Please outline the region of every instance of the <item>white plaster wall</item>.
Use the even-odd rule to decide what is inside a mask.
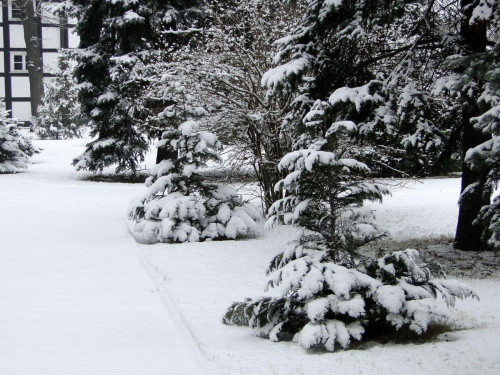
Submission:
[[[49,71],[55,69],[57,69],[57,58],[59,54],[56,52],[44,52],[43,55],[43,61],[44,71]]]
[[[30,92],[29,77],[11,77],[12,95],[12,97],[30,97]]]
[[[80,40],[79,36],[74,32],[74,28],[70,28],[72,29],[68,29],[68,42],[69,48],[77,48],[79,44]]]
[[[5,77],[0,77],[0,98],[5,98]]]
[[[13,102],[12,105],[12,117],[18,119],[22,121],[30,121],[31,117],[31,103],[29,102]]]
[[[10,46],[13,48],[26,48],[26,45],[24,39],[24,33],[22,25],[9,25],[10,39]]]
[[[42,30],[42,47],[47,49],[49,48],[58,49],[61,47],[60,42],[60,29],[55,27],[43,27]]]

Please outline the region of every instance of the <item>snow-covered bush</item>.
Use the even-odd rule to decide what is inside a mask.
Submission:
[[[218,161],[220,157],[217,151],[221,146],[214,134],[199,130],[199,123],[192,119],[184,122],[178,128],[164,132],[161,140],[157,143],[156,147],[166,147],[171,152],[177,152],[177,158],[163,160],[150,171],[151,175],[146,182],[148,189],[144,195],[133,200],[129,209],[129,216],[133,223],[132,233],[138,241],[151,243],[160,242],[191,242],[209,239],[233,239],[250,233],[259,217],[259,213],[249,205],[243,205],[236,191],[228,186],[206,183],[197,171],[209,160]],[[167,108],[166,112],[174,116],[174,108]]]
[[[363,206],[364,201],[381,201],[383,196],[389,193],[388,189],[382,185],[368,181],[363,177],[370,169],[364,164],[350,158],[338,158],[336,153],[327,151],[317,150],[313,146],[309,149],[303,149],[289,153],[281,161],[278,166],[279,172],[288,172],[287,176],[277,184],[275,189],[287,191],[287,195],[273,204],[269,213],[270,217],[266,225],[270,227],[278,221],[288,224],[293,224],[317,234],[317,240],[323,243],[338,255],[338,261],[347,254],[354,256],[357,248],[384,235],[370,220],[373,216],[371,210]]]
[[[279,260],[272,263],[268,271],[271,275],[269,285],[271,296],[256,300],[249,300],[233,304],[224,317],[224,323],[234,325],[245,325],[255,328],[258,336],[268,338],[272,341],[293,340],[307,349],[317,348],[333,351],[337,348],[347,348],[354,342],[385,337],[392,331],[406,329],[417,334],[422,334],[434,325],[452,325],[452,318],[448,306],[453,304],[456,298],[478,297],[469,287],[455,280],[434,279],[428,268],[416,264],[417,251],[410,249],[394,252],[367,265],[354,268],[335,263],[327,247],[318,247],[316,242],[293,245],[279,256]]]
[[[14,173],[22,169],[26,169],[29,163],[29,158],[35,154],[40,152],[41,150],[32,144],[31,140],[20,132],[18,128],[18,121],[7,117],[8,111],[5,110],[4,103],[0,101],[0,173]]]
[[[81,138],[84,128],[80,113],[80,105],[78,99],[77,85],[73,73],[75,63],[69,59],[67,52],[61,51],[58,57],[58,68],[53,71],[55,78],[46,78],[44,81],[44,96],[42,99],[42,104],[38,109],[37,116],[33,119],[33,123],[36,129],[37,135],[42,139],[54,139]]]
[[[373,262],[361,258],[359,252],[361,246],[384,235],[371,221],[372,211],[363,206],[364,201],[382,200],[383,195],[389,193],[385,187],[368,181],[365,175],[369,170],[366,165],[353,159],[338,158],[335,152],[321,151],[328,148],[331,137],[313,142],[310,148],[289,153],[280,162],[279,169],[290,173],[275,187],[286,191],[287,195],[272,206],[267,226],[271,226],[278,221],[299,226],[302,230],[299,239],[272,260],[268,270],[270,276],[268,296],[255,300],[247,300],[233,304],[224,317],[224,324],[247,325],[256,329],[258,336],[268,338],[273,341],[294,340],[307,349],[318,348],[334,351],[336,347],[347,348],[354,341],[380,338],[380,334],[405,329],[420,335],[433,325],[450,325],[451,317],[447,305],[452,304],[454,299],[475,295],[471,289],[455,281],[433,279],[430,270],[416,264],[417,251],[411,249],[395,252]],[[337,122],[326,134],[339,136],[340,126]]]

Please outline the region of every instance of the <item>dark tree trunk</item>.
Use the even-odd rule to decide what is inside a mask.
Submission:
[[[163,160],[171,159],[172,160],[176,160],[178,155],[177,156],[177,151],[171,150],[168,149],[164,147],[157,148],[156,164],[158,164]],[[161,137],[163,132],[161,130],[159,133],[159,138],[161,141]]]
[[[277,165],[284,154],[277,134],[274,140],[268,135],[263,138],[261,132],[253,126],[248,126],[247,135],[251,142],[250,148],[254,158],[253,166],[257,176],[261,190],[263,202],[263,209],[266,215],[273,203],[282,197],[280,191],[275,191],[274,187],[285,175],[278,171]]]
[[[37,11],[34,7],[35,2],[31,0],[20,0],[19,4],[22,16],[22,22],[27,54],[27,60],[31,98],[31,112],[33,117],[37,115],[38,108],[42,103],[42,99],[44,90],[43,83],[43,68],[41,48],[41,39],[39,33],[39,19]]]
[[[478,225],[473,225],[474,220],[476,219],[482,206],[490,204],[490,198],[491,192],[485,191],[486,188],[485,183],[488,170],[473,170],[467,163],[463,162],[462,167],[462,174],[461,193],[475,183],[475,188],[466,194],[466,199],[461,199],[459,203],[459,215],[454,243],[454,247],[463,250],[479,250],[484,249],[488,246],[480,239],[484,228]],[[478,22],[472,25],[469,23],[474,7],[479,0],[461,0],[461,7],[463,16],[460,33],[467,51],[472,54],[486,51],[487,43],[487,25],[483,22]],[[490,139],[491,137],[474,128],[470,121],[471,117],[477,116],[481,114],[476,101],[463,102],[462,121],[462,134],[463,160],[467,151],[468,150]]]
[[[469,186],[473,184],[478,184],[476,188],[471,193],[467,193],[466,199],[461,199],[459,205],[459,214],[454,243],[454,247],[461,250],[476,250],[486,249],[486,245],[481,239],[483,228],[479,225],[473,225],[474,221],[477,217],[481,208],[485,205],[490,205],[490,192],[484,192],[486,177],[488,171],[482,170],[472,170],[469,165],[463,162],[462,169],[461,194]],[[487,141],[490,137],[475,129],[469,120],[472,115],[463,117],[463,134],[462,139],[464,151],[462,158],[465,158],[465,152],[470,148]]]

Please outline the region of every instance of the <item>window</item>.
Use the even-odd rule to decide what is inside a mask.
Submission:
[[[9,3],[9,19],[12,20],[21,20],[21,9],[18,0],[10,0]]]
[[[27,63],[26,54],[24,53],[13,53],[12,56],[12,71],[15,72],[23,72],[27,71]]]

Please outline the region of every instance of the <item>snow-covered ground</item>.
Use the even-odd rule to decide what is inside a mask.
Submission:
[[[457,330],[430,343],[415,345],[371,344],[364,350],[341,351],[329,354],[310,354],[294,343],[275,343],[254,337],[248,328],[223,326],[220,321],[228,306],[235,300],[262,295],[266,283],[265,268],[272,257],[281,250],[293,233],[290,228],[282,227],[245,241],[213,242],[176,245],[139,245],[128,235],[125,214],[129,200],[145,190],[139,183],[135,185],[84,181],[69,165],[72,158],[83,150],[84,140],[36,141],[44,150],[26,172],[15,175],[0,175],[0,375],[22,375],[89,374],[96,375],[211,374],[500,374],[500,294],[498,270],[489,279],[466,279],[480,295],[481,301],[459,301],[455,308]],[[426,237],[448,237],[453,234],[457,213],[458,179],[431,179],[397,191],[381,206],[375,205],[380,223],[387,226],[396,240]]]

